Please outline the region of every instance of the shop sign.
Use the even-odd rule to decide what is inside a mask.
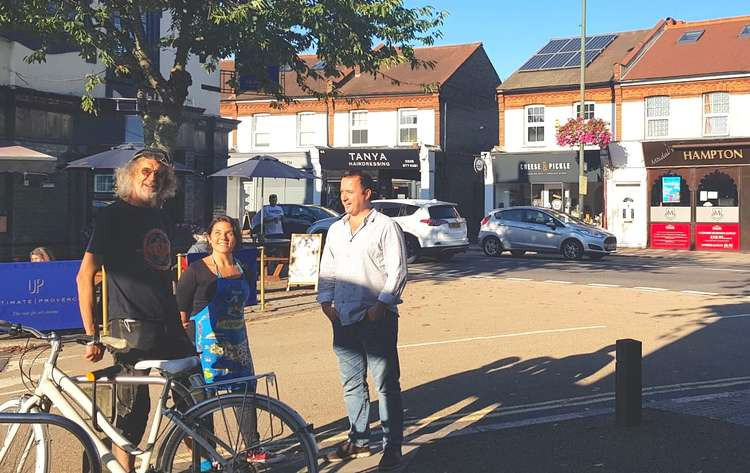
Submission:
[[[696,250],[716,250],[739,251],[739,239],[740,229],[738,223],[722,224],[716,223],[712,224],[708,223],[700,223],[695,225],[696,237]]]
[[[666,249],[690,249],[690,223],[652,223],[650,227],[650,234],[651,248]]]
[[[578,154],[571,152],[546,152],[544,153],[502,153],[493,155],[495,159],[493,164],[496,183],[509,182],[550,183],[569,183],[573,184],[579,182]]]
[[[645,164],[647,168],[698,166],[736,165],[741,164],[750,164],[750,143],[739,143],[728,141],[715,140],[707,142],[700,140],[693,140],[689,141],[668,141],[642,142]]]
[[[709,223],[739,223],[739,207],[696,207],[696,222]]]
[[[691,222],[691,207],[683,207],[671,206],[669,207],[650,207],[650,220],[653,222]]]
[[[347,148],[331,148],[329,149],[320,149],[319,151],[322,168],[328,170],[365,169],[420,170],[419,149],[395,149],[391,148],[375,149]]]

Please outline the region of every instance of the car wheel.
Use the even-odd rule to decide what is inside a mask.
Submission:
[[[511,250],[510,252],[513,257],[521,257],[525,255],[525,250]]]
[[[406,235],[405,242],[407,257],[407,263],[410,264],[417,262],[419,257],[419,253],[421,248],[418,241],[414,236],[410,235]]]
[[[561,252],[564,258],[570,260],[578,260],[582,258],[583,254],[583,247],[580,242],[574,239],[569,239],[564,241],[561,248]]]
[[[484,252],[487,256],[496,257],[500,256],[503,250],[502,243],[498,238],[494,237],[487,237],[482,244],[482,248]]]
[[[589,258],[593,260],[600,260],[602,259],[607,255],[603,254],[591,254],[593,255],[589,255]]]

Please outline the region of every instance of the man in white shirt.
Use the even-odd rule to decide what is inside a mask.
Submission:
[[[401,462],[401,448],[403,440],[403,413],[397,345],[398,331],[398,305],[407,281],[406,253],[403,232],[395,221],[373,209],[370,203],[374,188],[373,178],[355,169],[347,173],[341,180],[341,201],[347,214],[329,228],[321,263],[318,299],[323,312],[332,324],[334,351],[338,357],[345,404],[350,424],[349,438],[326,458],[333,463],[370,455],[369,396],[367,381],[368,367],[373,378],[379,401],[379,415],[383,432],[383,455],[378,466],[378,471],[388,471],[398,468]]]
[[[279,236],[283,235],[283,224],[282,226],[283,208],[277,205],[277,195],[272,193],[269,197],[269,204],[262,207],[263,221],[263,232],[265,237]],[[252,218],[252,226],[254,229],[258,227],[257,231],[260,232],[260,224],[261,212],[259,212]]]

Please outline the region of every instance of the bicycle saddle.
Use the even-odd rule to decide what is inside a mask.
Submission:
[[[174,375],[186,371],[195,367],[199,366],[200,362],[198,357],[194,356],[172,360],[143,360],[136,363],[134,367],[136,370],[155,369],[168,374]]]

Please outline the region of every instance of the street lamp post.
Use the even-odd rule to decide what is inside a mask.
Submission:
[[[582,0],[582,17],[581,30],[580,53],[580,101],[578,115],[582,120],[585,119],[585,70],[586,66],[585,57],[586,29],[586,0]],[[583,199],[587,192],[584,169],[585,165],[584,156],[584,144],[581,136],[579,147],[579,185],[578,214],[579,218],[583,218]]]

